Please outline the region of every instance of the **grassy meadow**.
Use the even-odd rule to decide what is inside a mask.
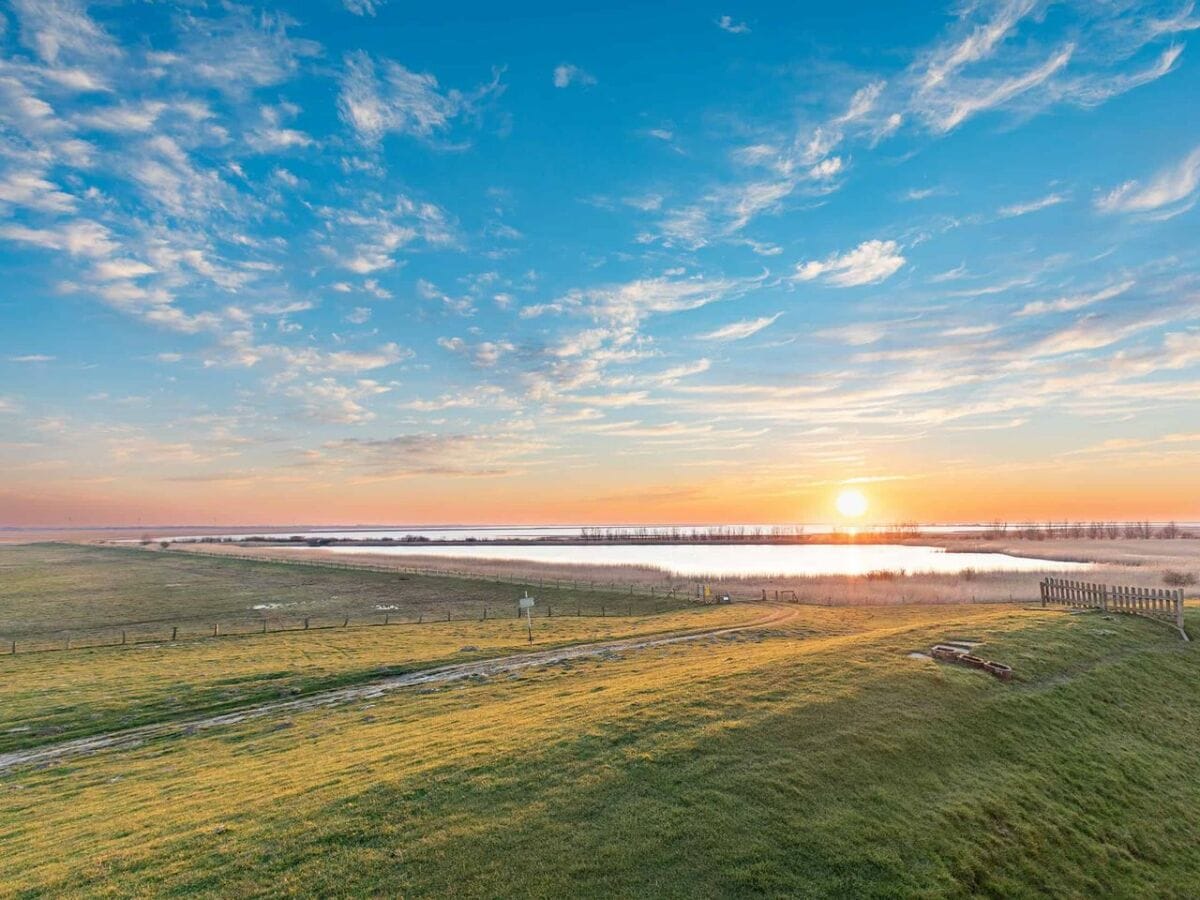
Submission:
[[[412,687],[336,706],[283,713],[0,774],[0,894],[19,896],[275,895],[504,896],[1190,896],[1200,877],[1200,780],[1193,767],[1200,727],[1200,655],[1163,625],[1135,618],[1025,610],[1013,605],[838,607],[793,606],[776,621],[691,643],[651,647],[456,682]],[[65,733],[86,733],[89,709],[135,721],[211,711],[222,678],[258,680],[263,691],[224,698],[230,708],[270,695],[272,679],[362,677],[373,670],[520,650],[514,620],[197,641],[177,646],[18,655],[3,662],[5,736],[14,737],[12,722],[62,714]],[[545,621],[549,642],[762,619],[763,606],[740,605],[621,619]],[[947,638],[978,638],[980,654],[1014,666],[1018,679],[1007,685],[979,672],[908,655]]]
[[[119,640],[119,628],[127,627],[130,639],[159,639],[177,624],[182,636],[210,633],[211,623],[236,624],[249,632],[263,618],[295,628],[308,616],[314,625],[340,623],[346,615],[359,621],[407,621],[482,617],[486,608],[493,617],[515,616],[515,599],[527,587],[540,598],[539,614],[552,604],[561,612],[646,614],[686,606],[686,598],[632,596],[627,591],[564,587],[539,590],[536,579],[527,584],[498,583],[479,578],[457,578],[365,571],[220,558],[135,548],[54,543],[0,546],[0,641],[59,643],[57,635],[73,632],[80,642]]]
[[[528,644],[525,623],[512,618],[364,628],[314,630],[82,649],[63,652],[0,655],[0,753],[157,722],[236,710],[252,704],[308,696],[318,692],[441,665],[584,642],[737,624],[762,612],[741,605],[631,617],[558,617],[534,620],[534,644]]]

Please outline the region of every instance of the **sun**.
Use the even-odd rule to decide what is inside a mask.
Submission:
[[[855,489],[846,489],[839,494],[836,500],[836,506],[839,513],[845,518],[857,518],[865,514],[868,508],[868,502],[863,493]]]

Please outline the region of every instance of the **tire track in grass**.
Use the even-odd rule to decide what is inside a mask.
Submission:
[[[0,775],[17,767],[48,764],[72,757],[107,750],[130,749],[153,739],[191,734],[281,712],[294,713],[376,697],[397,689],[426,684],[451,682],[479,676],[489,676],[571,660],[708,639],[783,623],[798,616],[799,610],[779,605],[766,616],[744,624],[696,631],[680,631],[648,636],[572,644],[551,649],[437,667],[399,675],[386,676],[354,686],[332,689],[292,700],[270,702],[223,714],[153,724],[0,754]]]

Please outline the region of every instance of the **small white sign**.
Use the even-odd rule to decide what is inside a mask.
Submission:
[[[535,603],[534,598],[525,596],[525,597],[519,598],[519,609],[528,609],[534,607]]]

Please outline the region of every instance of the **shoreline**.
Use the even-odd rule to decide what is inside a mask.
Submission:
[[[621,587],[634,586],[693,593],[699,583],[721,588],[742,597],[792,595],[800,602],[839,605],[873,605],[1005,602],[1037,601],[1041,578],[1062,573],[1053,567],[1021,573],[968,571],[953,574],[880,572],[863,575],[812,575],[682,576],[650,566],[534,562],[473,557],[422,556],[418,553],[393,554],[379,553],[340,554],[327,547],[304,548],[304,560],[397,569],[416,568],[443,569],[452,566],[454,571],[471,577],[498,578],[557,579]],[[1089,571],[1086,580],[1143,587],[1162,587],[1163,569],[1155,565],[1128,565],[1102,560]],[[251,547],[229,544],[175,544],[165,551],[155,545],[145,548],[146,552],[195,553],[217,556],[226,555],[286,561],[296,553],[285,547]],[[1200,541],[1188,541],[1195,555],[1191,560],[1193,571],[1200,562]]]

